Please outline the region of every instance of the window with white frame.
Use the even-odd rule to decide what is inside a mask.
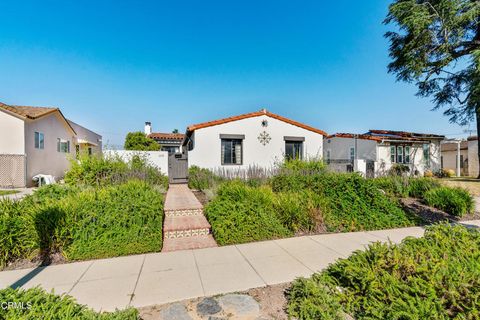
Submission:
[[[411,146],[396,145],[392,145],[391,147],[390,145],[390,157],[391,163],[408,164],[410,163],[411,159]]]
[[[44,134],[40,132],[35,132],[34,135],[34,147],[37,149],[44,149]]]
[[[403,158],[403,146],[397,146],[397,163],[404,163]]]
[[[59,152],[66,153],[70,153],[70,141],[68,140],[62,140],[64,139],[57,138],[57,151]]]
[[[423,144],[423,159],[427,167],[430,167],[430,144]]]

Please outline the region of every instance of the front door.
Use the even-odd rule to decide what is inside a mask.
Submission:
[[[168,160],[168,167],[169,183],[188,183],[188,163],[187,154],[176,153],[174,154],[170,154]]]

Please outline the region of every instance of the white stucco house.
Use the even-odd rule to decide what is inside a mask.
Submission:
[[[79,152],[85,152],[91,154],[101,152],[102,146],[102,137],[95,133],[65,118],[60,109],[56,108],[7,105],[0,102],[0,187],[24,187],[33,185],[32,177],[38,174],[52,175],[57,179],[62,178],[65,172],[69,167],[70,159],[74,158]]]
[[[326,135],[324,131],[272,113],[264,109],[259,111],[188,126],[183,143],[183,150],[188,153],[188,166],[196,166],[211,169],[245,169],[252,167],[271,168],[286,158],[321,159],[323,155],[323,140]]]
[[[335,171],[357,171],[362,173],[368,177],[372,177],[386,174],[393,165],[399,164],[408,166],[411,174],[422,175],[428,170],[437,171],[441,168],[440,142],[446,138],[442,135],[426,134],[409,132],[385,130],[371,130],[365,134],[338,133],[328,136],[324,141],[324,159]]]

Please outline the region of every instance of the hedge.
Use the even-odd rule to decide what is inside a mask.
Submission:
[[[323,272],[314,274],[311,278],[295,280],[288,292],[288,312],[291,317],[302,320],[343,319],[344,312],[359,320],[366,319],[480,319],[480,231],[457,225],[453,226],[443,224],[428,228],[423,239],[408,238],[399,245],[393,245],[377,243],[370,245],[365,252],[358,251],[346,259],[342,259],[331,265]]]
[[[0,291],[0,302],[2,302],[2,306],[0,306],[0,318],[5,320],[30,319],[49,319],[68,320],[72,319],[91,320],[97,319],[102,320],[135,320],[140,319],[137,309],[131,308],[121,311],[97,313],[83,305],[77,303],[72,297],[64,295],[59,296],[45,291],[39,288],[32,288],[27,290],[7,288]],[[10,307],[6,307],[6,303],[11,303]]]
[[[44,254],[59,251],[69,260],[78,260],[111,257],[132,254],[160,251],[162,246],[163,202],[163,196],[150,185],[143,182],[133,180],[120,185],[98,188],[79,189],[74,187],[51,185],[40,188],[32,195],[21,201],[0,200],[0,238],[2,245],[0,249],[0,267],[4,267],[7,263],[19,258],[29,258],[39,253]]]

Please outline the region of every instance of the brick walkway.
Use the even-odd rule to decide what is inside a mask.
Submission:
[[[165,218],[163,229],[164,233],[164,242],[162,251],[164,252],[191,249],[214,247],[218,246],[211,234],[211,227],[203,213],[203,206],[198,200],[186,184],[174,184],[169,186],[164,206]]]

